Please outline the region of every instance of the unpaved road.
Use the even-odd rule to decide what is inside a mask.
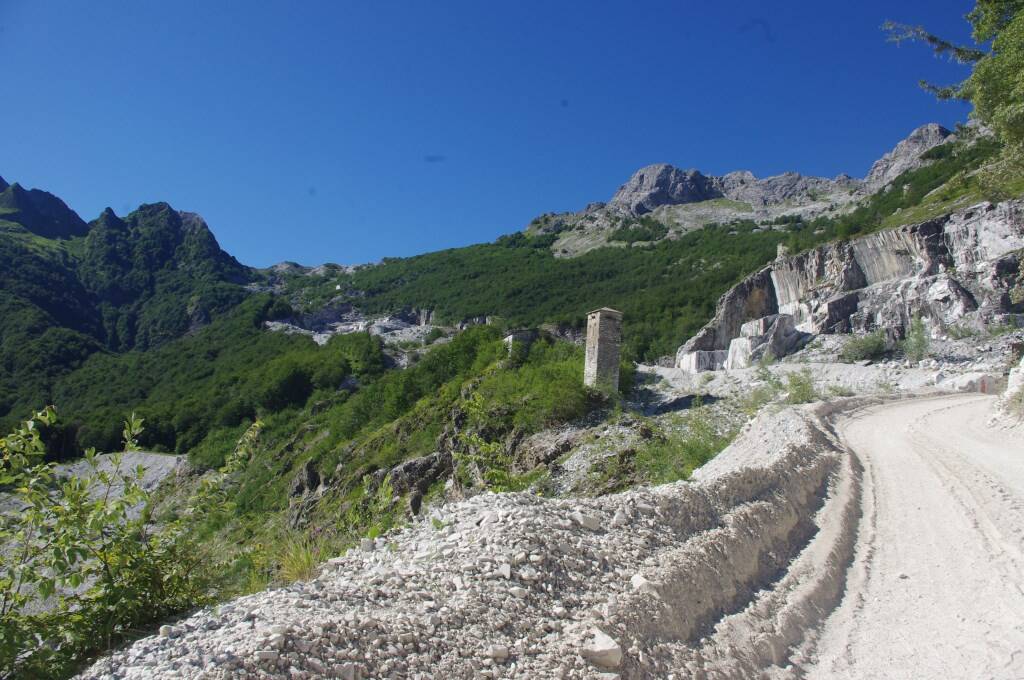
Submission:
[[[826,620],[816,647],[814,665],[806,670],[809,678],[1024,678],[1024,429],[996,430],[985,426],[993,400],[988,397],[962,395],[895,403],[863,410],[839,425],[840,434],[864,466],[863,514],[858,532],[855,558],[841,606]]]

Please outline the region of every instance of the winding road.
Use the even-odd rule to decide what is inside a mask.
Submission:
[[[863,507],[855,554],[841,606],[824,622],[806,678],[1024,678],[1024,429],[993,429],[985,426],[992,407],[992,397],[959,395],[892,403],[863,410],[838,425],[840,435],[864,466]]]

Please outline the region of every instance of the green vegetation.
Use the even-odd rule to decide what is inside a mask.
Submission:
[[[930,343],[927,329],[923,320],[920,316],[915,316],[910,325],[905,338],[901,344],[901,347],[907,359],[913,362],[918,362],[924,359],[928,355]]]
[[[636,452],[635,465],[643,480],[653,484],[660,484],[689,478],[693,471],[710,460],[735,438],[737,430],[731,427],[723,429],[709,406],[697,404],[686,413],[680,416],[677,425],[660,437],[653,438]]]
[[[387,471],[402,461],[442,450],[453,451],[457,482],[470,489],[522,490],[540,478],[537,470],[519,470],[514,453],[515,444],[539,429],[551,427],[615,403],[581,385],[583,355],[580,347],[542,337],[516,357],[510,355],[498,327],[476,326],[429,350],[417,364],[403,371],[389,371],[367,377],[356,393],[315,391],[305,404],[265,415],[252,424],[215,428],[192,452],[193,461],[205,467],[224,464],[194,492],[178,488],[173,495],[192,494],[187,507],[163,507],[157,517],[171,521],[187,519],[193,539],[216,550],[216,561],[223,576],[218,592],[221,597],[265,587],[270,583],[308,577],[324,554],[336,554],[362,537],[378,537],[403,521],[409,490],[393,488]],[[296,532],[288,493],[297,471],[312,465],[330,490],[303,513],[302,531]],[[440,493],[444,481],[438,481],[425,493],[428,500]]]
[[[0,331],[0,427],[9,427],[26,414],[57,400],[56,382],[82,365],[87,358],[101,351],[120,352],[155,348],[200,327],[237,305],[247,295],[240,284],[249,279],[249,271],[221,250],[209,230],[197,217],[178,213],[165,204],[144,205],[122,220],[108,210],[90,225],[84,237],[72,226],[53,229],[70,237],[44,238],[30,230],[40,226],[24,211],[6,211],[0,218],[0,257],[5,263],[5,276],[0,278],[0,313],[5,321]],[[123,411],[104,421],[107,426],[124,416]]]
[[[638,242],[646,242],[657,241],[665,237],[668,233],[668,228],[662,223],[649,216],[643,216],[635,220],[626,223],[612,231],[609,237],[610,241],[623,242],[629,245]]]
[[[887,338],[884,330],[879,329],[871,333],[861,336],[852,336],[845,343],[839,355],[840,361],[847,363],[868,360],[876,360],[882,358],[887,353]]]
[[[813,375],[809,368],[805,367],[797,371],[787,373],[785,378],[786,404],[799,404],[808,403],[819,400],[821,398],[815,386]]]
[[[1024,150],[1024,109],[1021,105],[1024,96],[1024,3],[1019,0],[977,0],[974,8],[966,16],[972,27],[972,35],[975,45],[958,45],[931,33],[920,26],[910,26],[889,22],[885,25],[893,41],[918,40],[926,42],[937,55],[947,56],[959,62],[972,65],[971,75],[960,83],[950,86],[938,86],[922,81],[922,86],[936,94],[940,99],[959,99],[971,102],[974,106],[974,115],[993,129],[1016,156]]]
[[[65,677],[73,673],[82,662],[132,636],[145,626],[208,602],[217,567],[180,522],[167,522],[157,531],[151,527],[146,494],[139,483],[143,471],[125,469],[120,453],[112,456],[110,467],[102,467],[94,451],[87,452],[88,474],[69,478],[57,477],[53,464],[42,461],[46,450],[39,431],[57,424],[54,410],[43,411],[0,442],[0,487],[10,491],[22,509],[0,515],[0,655],[0,673],[5,677]],[[135,449],[143,422],[133,416],[124,426],[125,449]],[[45,608],[25,608],[29,603],[47,601]]]
[[[431,309],[443,323],[488,315],[499,315],[513,326],[534,326],[547,322],[583,327],[587,311],[604,305],[624,309],[624,340],[627,357],[651,359],[674,352],[680,341],[700,328],[713,312],[718,297],[743,276],[770,261],[783,234],[740,228],[738,235],[731,235],[732,227],[717,225],[685,234],[677,240],[663,240],[647,248],[601,248],[572,259],[555,258],[548,248],[535,248],[528,237],[426,254],[408,259],[387,260],[379,266],[355,272],[347,282],[359,295],[350,300],[368,313],[380,313],[409,308]]]
[[[368,382],[385,371],[385,359],[379,340],[362,333],[336,337],[321,348],[308,337],[266,332],[261,322],[274,312],[276,302],[268,296],[254,296],[198,332],[149,351],[134,351],[121,354],[95,353],[77,371],[55,382],[55,401],[72,430],[66,438],[78,449],[90,446],[111,451],[117,444],[118,433],[108,425],[132,407],[147,419],[148,426],[140,442],[146,449],[193,453],[193,460],[202,465],[217,467],[227,448],[218,454],[198,445],[219,428],[233,429],[257,416],[303,406],[316,393],[341,399],[336,393],[346,377]]]
[[[332,554],[325,543],[301,532],[293,532],[286,535],[279,545],[277,561],[280,565],[279,578],[285,582],[304,581],[309,580],[315,576],[319,565]]]
[[[822,239],[849,238],[874,232],[884,228],[926,219],[937,216],[950,208],[949,204],[966,194],[978,200],[985,198],[996,198],[999,192],[997,187],[987,186],[971,172],[994,158],[1002,146],[990,137],[950,142],[932,149],[927,153],[933,162],[923,167],[905,172],[893,181],[890,188],[874,194],[864,203],[849,213],[836,217],[819,218],[806,223],[794,223],[786,243],[792,252],[798,252],[817,245]],[[940,186],[946,194],[930,195]]]
[[[945,328],[945,330],[949,337],[955,340],[965,339],[977,337],[980,335],[980,331],[972,326],[965,324],[955,324]]]

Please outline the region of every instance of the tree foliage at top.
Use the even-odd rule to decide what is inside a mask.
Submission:
[[[884,26],[893,41],[918,40],[927,43],[935,53],[972,66],[971,75],[962,82],[944,87],[922,81],[922,86],[942,99],[960,99],[973,103],[978,119],[990,126],[1005,143],[1019,154],[1024,148],[1024,0],[978,0],[974,8],[965,16],[972,26],[972,35],[975,45],[959,45],[929,32],[923,27],[887,22]]]

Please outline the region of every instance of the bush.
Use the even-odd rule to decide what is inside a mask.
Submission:
[[[924,359],[928,355],[930,342],[926,326],[921,316],[915,316],[911,323],[910,327],[904,340],[901,345],[906,358],[913,362],[918,362]]]
[[[976,328],[966,324],[955,324],[946,328],[946,332],[952,339],[957,340],[979,337],[980,333]]]
[[[809,368],[805,367],[798,371],[786,374],[786,403],[791,404],[800,404],[807,403],[818,400],[820,397],[815,387],[813,375]]]
[[[103,461],[91,450],[87,452],[88,474],[67,478],[58,477],[53,464],[42,462],[45,452],[39,429],[56,425],[55,411],[48,409],[37,414],[26,425],[0,441],[0,487],[11,488],[21,510],[1,515],[0,545],[15,547],[0,551],[0,677],[66,677],[75,671],[83,662],[159,620],[207,602],[215,569],[180,523],[172,522],[155,531],[150,522],[147,493],[139,486],[143,470],[125,471],[121,453]],[[143,423],[133,415],[124,428],[125,449],[134,450]]]
[[[656,241],[668,235],[668,227],[648,216],[644,216],[637,221],[625,224],[611,232],[609,240],[631,244],[637,242],[647,242]]]
[[[865,360],[876,360],[886,355],[886,335],[884,330],[879,329],[869,334],[852,337],[846,341],[839,355],[840,361],[847,363]]]

